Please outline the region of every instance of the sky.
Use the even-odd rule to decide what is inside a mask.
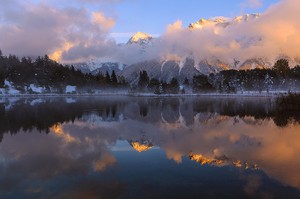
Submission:
[[[127,64],[158,58],[179,60],[183,58],[192,56],[198,61],[202,59],[211,59],[215,57],[229,63],[236,59],[241,60],[258,57],[270,60],[275,58],[282,54],[295,58],[300,58],[300,21],[300,0],[294,0],[188,0],[99,0],[1,0],[0,11],[0,48],[4,54],[15,54],[19,56],[35,56],[47,54],[53,59],[65,63],[73,63],[87,61],[91,59],[98,59],[121,62]],[[141,46],[133,45],[120,45],[120,43],[126,43],[131,36],[138,31],[145,32],[160,38],[146,49],[141,49]],[[219,16],[226,17],[231,26],[208,23],[202,29],[191,31],[187,28],[190,23],[195,22],[202,18],[207,19]],[[231,20],[235,17],[248,13],[261,13],[260,17],[249,20],[244,19],[238,23]]]
[[[209,18],[218,16],[233,17],[245,14],[258,13],[262,13],[271,5],[278,2],[278,0],[249,0],[251,1],[243,0],[171,0],[125,0],[115,5],[115,14],[117,23],[112,32],[117,34],[113,34],[119,42],[123,42],[127,41],[129,36],[138,31],[145,32],[154,35],[160,35],[164,33],[167,25],[181,19],[186,28],[190,23],[197,21],[201,18],[209,19]],[[121,33],[131,33],[129,34],[119,34]]]

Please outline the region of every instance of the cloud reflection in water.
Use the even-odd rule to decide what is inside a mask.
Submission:
[[[300,189],[300,175],[298,171],[300,167],[300,159],[297,155],[300,151],[300,125],[290,123],[286,128],[278,127],[270,116],[260,117],[249,112],[244,115],[240,114],[224,114],[224,106],[210,106],[208,101],[190,98],[186,99],[127,99],[108,102],[97,98],[91,107],[85,107],[84,102],[75,102],[78,108],[76,112],[78,118],[73,121],[59,122],[53,123],[48,134],[42,134],[33,128],[29,134],[20,129],[13,137],[5,133],[0,146],[0,192],[17,192],[19,186],[32,194],[43,192],[55,183],[65,183],[57,193],[52,193],[44,198],[51,198],[51,194],[71,194],[60,196],[66,198],[73,196],[79,196],[83,193],[90,194],[110,194],[111,198],[117,197],[124,192],[125,186],[116,173],[125,169],[124,160],[132,162],[134,157],[138,158],[147,157],[153,153],[152,147],[158,148],[164,152],[166,157],[184,166],[184,159],[188,158],[199,163],[197,167],[201,168],[201,165],[210,165],[214,167],[222,167],[233,166],[237,168],[254,170],[259,169],[270,177],[277,180],[283,184]],[[250,182],[263,183],[258,181],[261,177],[249,177],[243,191],[251,195],[258,187],[252,186]],[[129,142],[125,147],[137,149],[140,155],[127,155],[134,153],[130,150],[118,149],[119,142]],[[140,116],[139,108],[140,100],[148,106],[147,112]],[[216,100],[214,104],[220,103],[231,104],[229,99],[222,99],[227,103]],[[268,99],[263,99],[264,108],[269,106]],[[242,101],[244,107],[253,101]],[[56,103],[47,102],[50,107]],[[154,161],[155,155],[148,160]],[[31,110],[37,107],[26,107]],[[83,110],[79,118],[81,106]],[[66,180],[72,178],[72,183]],[[146,161],[138,164],[145,165]],[[7,111],[7,115],[14,112]],[[114,189],[120,190],[114,193]],[[267,112],[272,112],[272,108]],[[81,187],[82,183],[86,185]],[[125,154],[121,156],[117,154]]]

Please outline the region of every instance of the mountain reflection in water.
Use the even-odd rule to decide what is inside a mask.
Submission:
[[[240,99],[203,97],[199,98],[146,98],[112,97],[82,98],[0,98],[0,198],[168,198],[293,198],[300,198],[300,159],[298,155],[300,151],[300,137],[299,112],[285,111],[275,103],[274,98],[244,98]]]

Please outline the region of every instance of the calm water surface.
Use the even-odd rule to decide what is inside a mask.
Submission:
[[[0,198],[111,198],[176,198],[300,198],[300,138],[299,111],[285,110],[277,106],[274,98],[244,98],[240,99],[203,97],[192,98],[141,98],[119,97],[101,97],[93,98],[81,97],[78,98],[0,98]]]

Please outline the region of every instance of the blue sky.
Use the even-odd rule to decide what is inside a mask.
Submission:
[[[152,34],[162,34],[165,30],[167,25],[173,23],[178,20],[182,20],[184,26],[188,26],[190,22],[194,22],[202,18],[209,18],[217,16],[233,17],[248,13],[262,13],[271,5],[278,2],[278,0],[253,0],[251,1],[243,0],[173,0],[125,0],[115,5],[115,8],[110,10],[111,14],[116,18],[116,25],[112,31],[115,33],[133,33],[139,31],[146,32]],[[119,34],[115,37],[119,42],[127,40],[129,34]],[[255,1],[261,3],[261,5],[255,5]]]

